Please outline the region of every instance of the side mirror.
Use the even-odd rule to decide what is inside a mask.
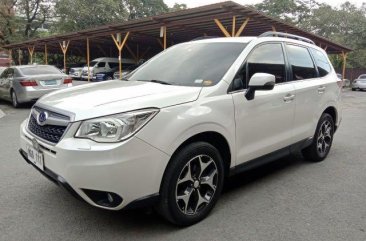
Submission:
[[[261,90],[263,91],[267,90],[271,90],[274,88],[275,82],[275,76],[271,74],[263,73],[255,73],[251,78],[249,82],[249,85],[247,91],[245,92],[245,96],[247,99],[248,100],[253,100],[255,96],[255,91]]]

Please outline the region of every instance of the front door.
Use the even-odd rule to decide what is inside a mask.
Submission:
[[[292,131],[294,119],[295,103],[294,87],[292,83],[287,82],[287,78],[282,43],[267,43],[256,47],[250,55],[235,79],[242,78],[242,84],[244,89],[246,88],[251,76],[257,73],[266,73],[275,75],[276,79],[276,84],[273,90],[265,91],[257,91],[253,100],[248,101],[244,95],[244,91],[234,91],[232,95],[235,107],[236,135],[237,165],[247,161],[264,155],[288,146],[292,144],[292,139],[293,135]]]

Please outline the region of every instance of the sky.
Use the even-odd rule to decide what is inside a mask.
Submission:
[[[182,3],[186,4],[190,8],[220,2],[224,2],[221,0],[164,0],[165,3],[170,7],[174,5],[174,3]],[[345,0],[334,0],[328,1],[330,0],[318,0],[318,2],[324,2],[328,4],[336,7],[340,5],[345,2],[347,1]],[[243,5],[254,4],[256,4],[262,2],[262,0],[233,0],[236,2]],[[365,1],[359,0],[347,0],[350,2],[357,5],[357,6],[361,6],[362,2],[366,2],[366,0]]]

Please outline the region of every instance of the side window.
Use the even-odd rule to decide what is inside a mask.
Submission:
[[[292,80],[299,80],[315,78],[317,77],[317,74],[313,61],[307,48],[293,45],[286,44],[286,49],[290,65],[291,65],[292,71]]]
[[[281,83],[286,81],[286,72],[284,56],[281,44],[279,43],[271,43],[258,46],[252,52],[246,62],[236,75],[233,81],[232,86],[232,90],[238,90],[247,88],[250,78],[256,73],[264,73],[273,74],[276,78],[276,83]]]
[[[116,68],[119,66],[119,63],[117,63],[109,62],[109,65],[111,69]]]
[[[99,68],[104,67],[106,66],[106,62],[99,62],[98,65]]]
[[[313,49],[311,49],[311,51],[315,60],[316,64],[318,68],[319,76],[322,77],[326,76],[327,74],[331,72],[331,66],[329,62],[327,57],[320,51]]]
[[[276,83],[280,83],[285,82],[286,79],[285,62],[281,44],[268,44],[262,45],[258,47],[252,52],[247,61],[247,84],[251,77],[256,73],[264,73],[273,74],[276,78]]]

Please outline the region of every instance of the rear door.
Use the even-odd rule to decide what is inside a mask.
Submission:
[[[294,85],[296,93],[296,103],[294,127],[294,142],[301,141],[314,135],[315,129],[324,100],[324,94],[326,93],[327,89],[326,79],[321,77],[326,75],[330,70],[330,66],[324,68],[328,70],[323,70],[316,67],[311,53],[311,49],[305,46],[290,44],[286,44],[286,51],[291,69],[291,74],[290,78]]]
[[[256,47],[250,54],[243,66],[233,81],[233,85],[236,86],[232,93],[235,109],[236,133],[237,159],[237,164],[245,162],[283,148],[292,144],[292,131],[294,116],[295,105],[294,98],[294,87],[292,83],[287,82],[287,75],[282,43],[266,43]],[[256,73],[267,73],[275,75],[276,79],[276,83],[273,90],[265,91],[257,91],[253,100],[249,101],[245,98],[244,93],[250,79]]]

